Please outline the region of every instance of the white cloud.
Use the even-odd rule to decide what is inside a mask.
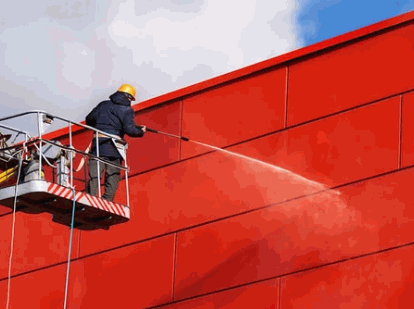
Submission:
[[[222,74],[294,49],[298,46],[295,31],[295,1],[286,0],[282,1],[241,1],[230,0],[224,1],[210,0],[198,4],[198,10],[190,13],[186,13],[171,11],[172,5],[161,7],[143,8],[134,1],[130,0],[110,9],[117,13],[109,14],[114,16],[107,29],[111,42],[108,43],[112,50],[126,49],[132,52],[131,62],[128,66],[134,64],[137,68],[138,74],[147,74],[139,68],[144,63],[150,61],[154,68],[158,68],[171,76],[171,84],[165,85],[167,91],[183,87],[189,84],[187,78],[180,78],[187,74],[191,74],[193,83]],[[205,65],[211,67],[210,76],[202,75],[198,77],[196,68]],[[120,54],[116,54],[115,58],[121,57],[125,58],[126,50]],[[102,33],[105,29],[101,29],[100,37],[105,37]],[[161,93],[149,92],[155,95]],[[116,79],[118,75],[111,75]],[[141,12],[138,17],[136,12]]]
[[[95,52],[89,49],[87,46],[80,42],[64,42],[63,45],[63,53],[64,55],[62,61],[62,75],[66,81],[66,82],[73,83],[81,89],[84,89],[92,86],[92,74],[95,69]]]
[[[8,105],[6,111],[15,109],[15,113],[32,108],[52,110],[80,122],[92,107],[111,93],[124,81],[137,86],[139,100],[144,100],[245,66],[297,48],[300,44],[296,30],[296,0],[247,0],[243,1],[229,0],[199,0],[165,1],[157,0],[135,1],[131,0],[105,1],[68,1],[61,5],[59,1],[48,1],[44,0],[31,7],[32,14],[20,16],[14,2],[2,8],[0,35],[0,55],[4,61],[0,66],[2,77],[0,81],[0,99]]]

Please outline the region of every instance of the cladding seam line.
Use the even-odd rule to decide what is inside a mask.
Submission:
[[[350,46],[365,40],[377,37],[400,28],[405,27],[413,23],[414,19],[409,19],[407,20],[399,21],[395,24],[387,25],[386,28],[376,29],[367,31],[365,28],[370,28],[375,25],[375,24],[355,30],[340,36],[348,37],[343,41],[341,41],[332,45],[327,42],[336,39],[332,38],[303,48],[305,49],[309,49],[315,45],[322,46],[314,50],[312,50],[304,54],[301,54],[292,58],[287,57],[287,59],[271,64],[267,66],[258,68],[252,71],[250,70],[242,74],[229,79],[226,77],[240,70],[247,69],[260,64],[260,62],[235,71],[229,72],[217,77],[222,79],[221,81],[217,81],[207,85],[201,89],[195,89],[193,92],[181,94],[181,93],[174,98],[169,98],[155,105],[151,105],[140,110],[134,110],[135,113],[157,106],[158,106],[170,101],[189,98],[193,96],[200,95],[204,93],[227,85],[233,83],[239,82],[240,80],[247,79],[256,75],[266,74],[266,72],[278,69],[282,67],[303,62],[311,58],[315,58],[345,47]],[[361,31],[365,31],[356,37],[351,35],[355,32],[359,32]],[[298,51],[293,51],[275,58],[280,58]],[[377,24],[387,22],[386,20],[376,23]],[[265,60],[261,62],[267,62],[270,60]]]
[[[303,269],[283,274],[249,282],[241,284],[234,286],[228,287],[213,291],[202,294],[195,295],[172,302],[170,302],[150,307],[146,307],[145,309],[154,309],[195,299],[204,297],[241,288],[248,286],[272,280],[273,279],[280,279],[297,274],[304,272],[309,272],[321,268],[333,266],[339,264],[350,261],[361,259],[379,254],[401,249],[412,246],[414,245],[414,241],[409,243],[394,247],[380,250],[377,251],[339,260],[332,262]]]
[[[10,212],[4,213],[0,215],[0,218],[4,217],[13,213],[12,212],[11,210]]]
[[[184,101],[182,97],[180,100],[180,108],[179,123],[180,121],[179,130],[179,136],[182,136],[183,128],[183,117]],[[178,141],[179,145],[178,150],[178,161],[181,161],[181,155],[182,141],[180,138]]]
[[[264,209],[276,206],[281,204],[308,197],[332,190],[352,185],[357,183],[374,179],[389,175],[407,170],[413,168],[414,164],[409,166],[404,167],[368,177],[343,184],[327,189],[296,197],[286,200],[266,205],[253,209],[242,212],[237,214],[231,215],[195,225],[184,228],[171,232],[160,234],[155,236],[125,244],[111,248],[99,251],[81,256],[79,249],[79,257],[71,260],[75,261],[90,257],[104,253],[120,249],[126,247],[138,244],[157,239],[158,238],[174,235],[174,234],[192,229],[222,221],[233,218],[239,216],[248,214],[256,211],[260,211]],[[11,277],[12,278],[28,274],[34,272],[60,265],[64,264],[66,262],[59,262],[42,267],[17,274]],[[0,282],[6,279],[3,277]]]
[[[81,256],[80,251],[79,252],[79,257],[72,260],[74,261],[79,260],[86,258],[120,249],[126,247],[131,246],[164,237],[170,236],[174,234],[203,226],[230,219],[235,217],[245,215],[257,211],[259,211],[282,204],[309,197],[325,192],[352,185],[361,182],[378,178],[400,172],[413,168],[414,164],[413,165],[371,176],[358,180],[343,184],[327,189],[296,197],[286,200],[266,205],[239,213],[220,218],[188,227],[180,229],[175,231],[157,235],[152,237],[125,244],[107,249],[88,254]],[[51,264],[41,268],[35,269],[12,276],[13,278],[33,272],[38,271],[60,265],[64,264],[66,262],[61,262],[59,263]],[[2,280],[0,278],[0,283]]]
[[[414,88],[384,97],[342,110],[329,114],[318,117],[314,119],[308,120],[304,122],[299,123],[277,130],[265,133],[251,138],[228,145],[219,148],[225,149],[233,147],[275,134],[283,132],[298,127],[322,120],[335,116],[361,108],[379,103],[383,101],[397,97],[402,96],[411,92],[414,92]],[[183,159],[159,166],[154,167],[147,170],[135,173],[130,175],[130,178],[142,175],[148,173],[177,164],[209,154],[214,152],[217,150],[212,150]]]
[[[413,246],[414,242],[410,242],[408,243],[397,246],[383,249],[347,258],[346,258],[328,263],[310,267],[299,270],[286,273],[279,275],[248,282],[234,286],[232,286],[217,290],[202,294],[196,295],[191,297],[185,298],[172,302],[166,303],[152,307],[147,308],[156,308],[170,304],[177,303],[218,293],[239,288],[246,286],[263,282],[275,279],[281,278],[308,271],[320,268],[327,267],[345,262],[379,254],[408,247]],[[63,265],[65,262],[50,266],[20,274],[13,276],[12,278],[19,277],[31,273],[51,268],[57,266]],[[79,260],[83,259],[84,258],[72,259],[72,261]],[[5,280],[0,280],[0,282],[3,281]]]
[[[261,68],[255,71],[250,72],[244,74],[240,76],[237,76],[231,79],[222,81],[216,84],[210,85],[205,88],[201,89],[185,94],[176,97],[175,100],[183,100],[190,99],[196,96],[200,96],[211,91],[214,91],[221,88],[247,80],[251,78],[257,77],[283,68],[283,67],[287,66],[289,61],[276,64],[267,67]],[[166,102],[174,100],[175,99],[170,99],[164,102],[160,103],[154,106],[156,106],[164,104]],[[143,111],[146,108],[134,112],[137,113]],[[224,74],[231,74],[232,72]],[[152,107],[147,107],[150,108]]]
[[[397,173],[414,168],[414,164],[401,168],[370,176],[336,186],[322,190],[318,191],[312,193],[294,197],[290,199],[266,205],[260,207],[224,217],[194,225],[171,232],[160,234],[155,236],[125,244],[115,247],[99,251],[89,254],[81,256],[80,251],[79,252],[79,257],[72,260],[74,261],[82,259],[123,248],[159,238],[173,235],[177,233],[189,230],[195,228],[225,220],[250,213],[279,205],[285,203],[304,198],[310,197],[314,195],[352,185],[357,183],[366,181]],[[24,272],[12,276],[12,278],[28,274],[29,273],[46,269],[56,266],[64,264],[66,262],[60,262]],[[6,279],[3,277],[0,282]]]
[[[278,306],[279,304],[278,308],[281,309],[281,305],[282,293],[282,277],[280,277],[279,279],[278,277],[279,289],[279,293]]]
[[[195,228],[225,220],[230,219],[234,217],[243,215],[268,208],[276,206],[281,204],[308,197],[328,191],[355,184],[361,182],[378,178],[400,172],[413,168],[414,168],[414,163],[413,165],[394,170],[380,174],[368,177],[361,180],[358,180],[327,189],[315,192],[310,194],[304,195],[287,200],[267,205],[254,209],[243,212],[238,214],[220,218],[212,221],[202,223],[192,226],[180,229],[175,231],[157,235],[152,237],[125,244],[115,247],[103,250],[89,254],[81,256],[80,251],[78,257],[71,260],[76,261],[84,259],[101,254],[124,248],[160,238],[170,236],[180,232],[186,231]],[[17,274],[11,277],[13,278],[25,275],[27,274],[65,264],[67,262],[59,262],[42,267]],[[382,251],[376,251],[369,254],[374,254]],[[402,245],[403,246],[414,244],[414,242],[412,243]],[[0,281],[1,282],[8,278],[2,278]],[[390,250],[394,248],[394,247],[383,250]]]
[[[288,99],[289,81],[289,65],[287,65],[286,68],[286,76],[285,93],[285,114],[284,125],[284,129],[286,129],[288,125]]]
[[[298,196],[285,200],[269,204],[235,214],[230,215],[194,225],[187,227],[175,230],[176,231],[161,234],[151,237],[115,247],[85,255],[79,258],[84,258],[96,255],[102,253],[108,252],[132,245],[156,239],[162,237],[170,236],[176,233],[184,232],[185,231],[203,226],[230,219],[235,217],[244,215],[286,203],[320,194],[320,193],[327,192],[358,183],[374,179],[379,178],[413,168],[414,164],[409,166],[399,169],[390,170],[380,174],[373,175],[360,179],[346,183],[322,190],[316,191],[315,192]]]
[[[412,17],[408,19],[404,15],[411,14],[409,12],[400,16],[396,16],[388,20],[384,20],[349,32],[339,36],[343,39],[338,42],[338,38],[334,37],[326,40],[303,48],[309,50],[305,53],[300,53],[292,58],[288,57],[294,53],[296,54],[301,50],[292,51],[274,58],[282,59],[278,62],[270,64],[265,67],[260,67],[255,71],[247,70],[248,72],[238,75],[229,81],[225,77],[240,70],[246,69],[253,66],[258,66],[261,62],[257,63],[235,71],[229,72],[215,78],[223,80],[215,82],[210,80],[207,80],[201,83],[206,84],[205,88],[197,89],[190,93],[181,93],[183,89],[197,86],[197,84],[179,89],[170,93],[163,94],[159,97],[170,95],[175,92],[180,92],[176,97],[168,98],[154,105],[150,105],[142,109],[136,110],[134,109],[135,114],[139,112],[165,104],[172,101],[191,96],[191,95],[205,91],[213,87],[249,76],[255,73],[272,69],[292,63],[301,62],[309,57],[315,57],[346,45],[351,45],[360,41],[374,37],[412,24],[414,20]],[[64,138],[69,133],[61,133]],[[83,131],[75,131],[74,134],[79,134]],[[269,62],[269,59],[262,61],[263,62]],[[154,98],[147,101],[155,100],[158,98]],[[136,103],[133,108],[139,106]],[[337,41],[337,43],[332,43],[332,41]]]
[[[150,105],[142,109],[134,109],[138,104],[133,106],[134,112],[134,116],[138,113],[167,104],[173,101],[182,100],[201,93],[206,92],[213,88],[223,86],[229,83],[237,82],[241,79],[248,78],[252,76],[266,73],[268,71],[275,70],[281,67],[305,61],[309,58],[314,58],[341,48],[345,46],[349,46],[364,40],[378,36],[409,25],[414,22],[413,18],[407,19],[403,18],[397,21],[394,20],[401,16],[390,18],[394,21],[385,20],[373,24],[341,35],[340,37],[344,37],[344,40],[334,44],[328,43],[336,38],[331,38],[326,40],[303,48],[306,49],[310,49],[310,51],[304,54],[300,54],[292,58],[286,57],[288,55],[299,52],[297,50],[274,58],[283,58],[283,55],[286,59],[269,65],[265,67],[260,67],[254,71],[248,70],[248,72],[242,74],[229,79],[225,77],[242,69],[226,73],[215,78],[222,79],[222,81],[210,83],[213,81],[208,80],[203,83],[206,84],[205,88],[195,90],[189,93],[179,94],[175,97],[171,98],[167,98],[154,105]],[[67,137],[69,133],[63,132],[58,137]],[[81,128],[79,131],[72,132],[76,135],[80,134],[83,132]],[[178,92],[183,89],[193,87],[189,86],[172,92]],[[260,62],[246,67],[244,69],[260,64]],[[159,97],[167,96],[172,93],[167,93]],[[374,27],[379,24],[381,24],[380,28]],[[315,49],[315,45],[321,46]],[[266,62],[270,60],[265,60],[261,62]],[[356,37],[355,32],[359,33]],[[55,138],[56,134],[52,136]]]
[[[402,132],[403,126],[403,97],[404,96],[400,95],[400,99],[399,106],[400,104],[399,115],[399,139],[398,158],[398,168],[400,169],[402,166],[402,140],[403,130]]]
[[[177,257],[178,237],[178,233],[175,233],[174,236],[175,236],[174,239],[173,258],[173,280],[172,285],[173,283],[172,290],[172,300],[176,299],[175,298],[175,281],[176,275]]]
[[[401,108],[400,121],[401,119],[400,124],[400,134],[399,139],[400,137],[399,153],[399,163],[398,168],[401,168],[401,147],[402,131],[401,129],[402,125],[402,104],[400,103]],[[402,97],[400,94],[400,96],[402,102]],[[286,117],[287,119],[287,110],[286,112]],[[287,120],[286,119],[286,124],[287,124]],[[230,147],[229,145],[228,147]]]

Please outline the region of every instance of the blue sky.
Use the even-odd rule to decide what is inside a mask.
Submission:
[[[0,117],[35,109],[40,109],[81,122],[88,112],[99,102],[106,99],[123,83],[132,83],[136,88],[138,101],[143,101],[288,52],[400,14],[414,9],[414,4],[409,1],[339,0],[173,0],[100,0],[78,1],[45,0],[31,1],[16,0],[5,3],[0,12],[0,85]]]
[[[298,22],[301,27],[301,35],[305,46],[345,33],[396,16],[414,9],[414,1],[404,0],[395,1],[391,0],[348,0],[344,1],[336,0],[323,0],[319,1],[300,1],[300,10],[297,18]]]

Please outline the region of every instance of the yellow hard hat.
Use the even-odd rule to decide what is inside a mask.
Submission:
[[[135,89],[132,85],[128,84],[124,84],[117,90],[120,92],[122,92],[130,94],[133,98],[134,102],[135,101],[135,97],[136,93]]]

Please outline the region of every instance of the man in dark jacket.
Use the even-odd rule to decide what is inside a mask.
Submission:
[[[125,84],[120,87],[117,92],[111,95],[109,100],[100,103],[86,116],[86,125],[93,127],[107,133],[123,138],[125,134],[132,137],[142,137],[146,131],[146,126],[136,126],[134,119],[134,112],[131,106],[131,101],[135,101],[135,90],[131,85]],[[99,164],[99,176],[105,167],[105,192],[102,197],[108,200],[113,201],[118,186],[120,173],[120,169],[101,162]],[[99,157],[103,158],[114,164],[121,165],[123,159],[121,155],[118,151],[111,138],[102,136],[98,136],[99,150]],[[89,163],[89,179],[88,193],[94,195],[98,192],[98,165],[96,160],[90,158]],[[94,136],[90,154],[97,155],[96,146],[96,139]]]

